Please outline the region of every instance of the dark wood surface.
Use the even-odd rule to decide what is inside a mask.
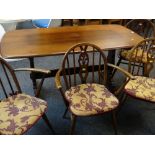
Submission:
[[[128,48],[132,47],[142,40],[143,38],[125,27],[124,27],[120,25],[89,25],[87,26],[72,26],[53,28],[28,29],[11,31],[6,33],[1,42],[1,55],[5,58],[9,58],[36,57],[54,55],[64,54],[69,48],[78,43],[86,42],[90,43],[95,44],[101,48],[102,49],[109,50],[123,48]]]

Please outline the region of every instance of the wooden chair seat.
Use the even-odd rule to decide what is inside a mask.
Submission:
[[[23,134],[24,133],[37,122],[38,119],[41,118],[45,111],[47,107],[47,103],[45,101],[38,98],[34,97],[24,94],[18,94],[9,97],[5,99],[0,102],[0,134],[7,135]]]
[[[134,97],[137,98],[141,99],[146,101],[155,102],[155,79],[146,77],[139,76],[135,76],[135,79],[134,80],[130,80],[125,87],[124,91],[129,95]]]
[[[46,123],[47,125],[52,131],[54,133],[53,127],[52,126],[49,121],[47,115],[46,117],[45,111],[47,107],[47,105],[46,101],[39,99],[40,94],[41,90],[44,80],[45,75],[47,75],[51,72],[48,70],[32,68],[19,68],[13,69],[4,59],[0,57],[0,85],[1,89],[0,94],[0,134],[10,135],[11,134],[15,135],[16,134],[22,134],[24,133],[31,127],[42,117]],[[38,86],[35,92],[35,97],[29,96],[22,92],[20,85],[15,73],[17,72],[21,72],[22,71],[26,71],[33,73],[41,73],[42,77],[40,81],[38,81]]]
[[[72,113],[78,116],[88,116],[92,115],[101,114],[112,110],[116,108],[119,104],[119,102],[117,98],[111,93],[108,90],[104,85],[94,83],[90,84],[89,83],[85,84],[81,84],[71,88],[65,92],[65,96],[69,103],[69,107]]]

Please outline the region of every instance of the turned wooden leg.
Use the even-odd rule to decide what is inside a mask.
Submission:
[[[112,113],[112,122],[114,130],[114,132],[117,136],[118,133],[117,128],[117,122],[115,112],[114,110]]]
[[[109,50],[108,53],[107,59],[108,63],[110,63],[115,65],[115,50]],[[113,88],[111,80],[113,79],[109,78],[107,81],[107,85],[109,89],[110,88],[111,90],[112,86]],[[108,67],[108,77],[112,77],[112,73],[113,69],[112,67]]]
[[[33,73],[30,73],[33,75],[31,77],[33,85],[34,93],[37,88],[37,83]],[[29,58],[30,63],[30,67],[33,68],[35,68],[34,62],[34,58]]]
[[[118,69],[113,69],[111,77],[112,79],[115,74],[117,70]],[[120,57],[116,65],[117,66],[119,66],[122,60],[122,58]]]
[[[123,93],[122,97],[118,100],[120,100],[120,104],[117,110],[117,113],[120,111],[125,103],[125,102],[127,99],[128,95],[125,93]]]
[[[68,111],[68,107],[67,106],[63,115],[64,120],[65,119],[69,119],[70,118],[66,116],[66,115]]]
[[[46,115],[45,113],[42,117],[46,123],[49,128],[50,128],[53,133],[54,135],[55,133],[55,132],[50,122],[49,121],[47,116]]]
[[[71,123],[70,134],[73,134],[75,128],[76,120],[76,116],[73,114],[71,114]]]

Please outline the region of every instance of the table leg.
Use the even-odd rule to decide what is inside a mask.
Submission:
[[[115,64],[115,50],[109,50],[108,53],[107,59],[108,63]],[[111,71],[109,72],[112,72],[112,68],[107,69]]]
[[[115,64],[115,51],[117,50],[109,50],[108,53],[108,57],[107,58],[109,63]]]
[[[109,50],[108,53],[107,59],[108,63],[115,64],[115,54],[116,50]],[[111,89],[112,90],[113,89],[113,85],[111,79],[113,69],[114,68],[110,67],[108,69],[108,75],[109,79],[108,77],[109,81],[108,79],[107,84],[110,90]]]
[[[33,89],[36,90],[37,88],[37,84],[36,79],[33,75],[33,73],[31,73],[31,77],[33,85]],[[34,63],[34,58],[29,58],[30,64],[30,66],[31,68],[35,68]]]

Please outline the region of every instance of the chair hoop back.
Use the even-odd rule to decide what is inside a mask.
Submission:
[[[131,50],[130,56],[129,59],[129,69],[128,71],[133,74],[135,73],[135,70],[136,70],[136,75],[139,75],[140,73],[140,67],[143,65],[153,64],[153,63],[155,59],[155,38],[147,38],[149,39],[145,39],[140,42],[134,47]],[[134,68],[136,68],[136,66],[139,68],[137,70]],[[139,65],[135,65],[137,64]]]
[[[18,81],[15,74],[13,69],[4,59],[0,57],[0,73],[1,71],[0,80],[0,86],[6,98],[10,96],[14,95],[18,93],[21,93],[22,92]]]
[[[101,83],[106,84],[107,78],[107,60],[104,54],[100,48],[93,44],[87,43],[81,43],[79,44],[78,44],[69,49],[66,53],[63,60],[61,68],[66,87],[68,89],[73,85],[77,85],[77,76],[79,75],[81,83],[86,83],[88,82],[88,78],[93,84],[95,81],[95,70],[98,74],[98,82]],[[73,74],[73,77],[70,75]]]
[[[154,24],[150,21],[146,19],[134,19],[130,21],[126,24],[126,27],[132,30],[140,35],[145,38],[148,38],[155,37],[155,28]]]

